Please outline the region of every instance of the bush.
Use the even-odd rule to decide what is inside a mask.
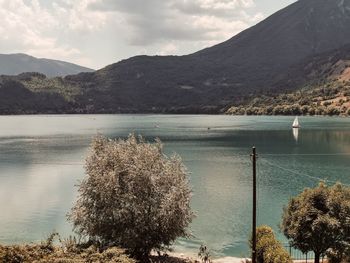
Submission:
[[[307,105],[305,105],[301,107],[301,111],[303,115],[307,115],[309,113],[310,109],[311,108]]]
[[[210,251],[207,247],[208,246],[202,245],[201,245],[199,249],[198,257],[200,258],[203,263],[212,263]]]
[[[125,248],[134,256],[140,258],[147,257],[152,249],[161,250],[169,247],[176,238],[189,236],[186,230],[193,217],[190,207],[191,190],[189,184],[186,171],[180,158],[176,155],[170,158],[163,155],[161,142],[157,140],[155,144],[146,143],[141,137],[137,139],[134,135],[130,135],[127,140],[111,140],[98,136],[93,142],[86,163],[86,172],[87,176],[81,183],[79,187],[79,197],[69,216],[70,221],[73,222],[75,231],[95,242],[100,242],[106,246],[115,245]]]
[[[0,245],[0,263],[27,263],[31,262],[42,263],[82,263],[91,262],[108,263],[112,262],[125,263],[135,263],[137,262],[127,256],[122,249],[115,247],[102,251],[99,251],[95,246],[86,246],[86,244],[81,244],[73,243],[74,249],[70,250],[66,250],[66,248],[63,244],[55,246],[53,246],[52,241],[56,234],[52,234],[47,240],[47,241],[40,244],[20,245],[4,246]]]
[[[277,107],[276,105],[272,111],[272,114],[275,115],[280,115],[284,114],[284,107],[279,105],[277,105]]]
[[[283,247],[280,242],[276,240],[275,236],[272,229],[267,226],[261,226],[257,228],[257,244],[256,249],[257,259],[257,263],[292,263],[290,256],[286,250]]]
[[[340,114],[340,112],[339,108],[337,108],[333,106],[329,106],[327,109],[327,114],[331,116],[338,115]]]

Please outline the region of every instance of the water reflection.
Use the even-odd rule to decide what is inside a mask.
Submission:
[[[298,142],[299,132],[299,128],[293,128],[293,136],[296,142]]]

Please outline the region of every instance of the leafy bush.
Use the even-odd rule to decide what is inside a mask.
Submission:
[[[91,263],[95,262],[102,263],[108,263],[112,262],[123,263],[136,263],[135,261],[127,256],[121,248],[113,247],[103,251],[99,251],[96,247],[92,246],[85,247],[85,244],[74,244],[74,252],[66,250],[63,244],[60,246],[52,246],[53,238],[58,234],[53,234],[46,241],[39,244],[24,245],[0,246],[0,263],[29,263],[33,262],[40,263]]]
[[[86,161],[86,172],[87,176],[81,183],[79,187],[79,197],[68,218],[73,222],[75,231],[83,236],[87,237],[96,242],[100,242],[105,246],[116,245],[125,248],[134,256],[140,258],[147,257],[152,249],[161,250],[170,246],[176,238],[188,236],[187,228],[193,217],[190,207],[191,190],[188,182],[186,170],[178,156],[168,158],[162,153],[162,143],[158,140],[153,144],[147,143],[141,138],[131,135],[125,140],[111,140],[101,137],[96,137],[91,146],[90,153]]]
[[[201,259],[203,263],[209,263],[213,262],[211,260],[211,255],[209,250],[206,245],[201,245],[199,249],[199,251],[198,255],[200,259]]]
[[[293,263],[287,251],[283,247],[280,242],[276,240],[275,236],[272,229],[268,226],[261,226],[257,228],[257,244],[256,249],[257,259],[257,263]]]

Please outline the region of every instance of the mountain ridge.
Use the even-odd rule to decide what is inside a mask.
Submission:
[[[16,75],[27,72],[38,72],[46,75],[50,77],[63,76],[73,74],[75,74],[86,71],[87,72],[93,72],[94,70],[72,63],[59,60],[50,59],[42,58],[37,58],[33,56],[27,54],[21,53],[14,53],[12,54],[0,54],[0,75]]]

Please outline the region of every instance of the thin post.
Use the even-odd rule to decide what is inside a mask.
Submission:
[[[253,209],[252,228],[252,263],[256,263],[256,241],[257,243],[256,236],[256,212],[257,200],[256,181],[256,149],[254,146],[252,149],[252,153],[253,171]]]
[[[290,244],[289,245],[289,253],[292,258],[293,258],[292,253],[292,248]]]

